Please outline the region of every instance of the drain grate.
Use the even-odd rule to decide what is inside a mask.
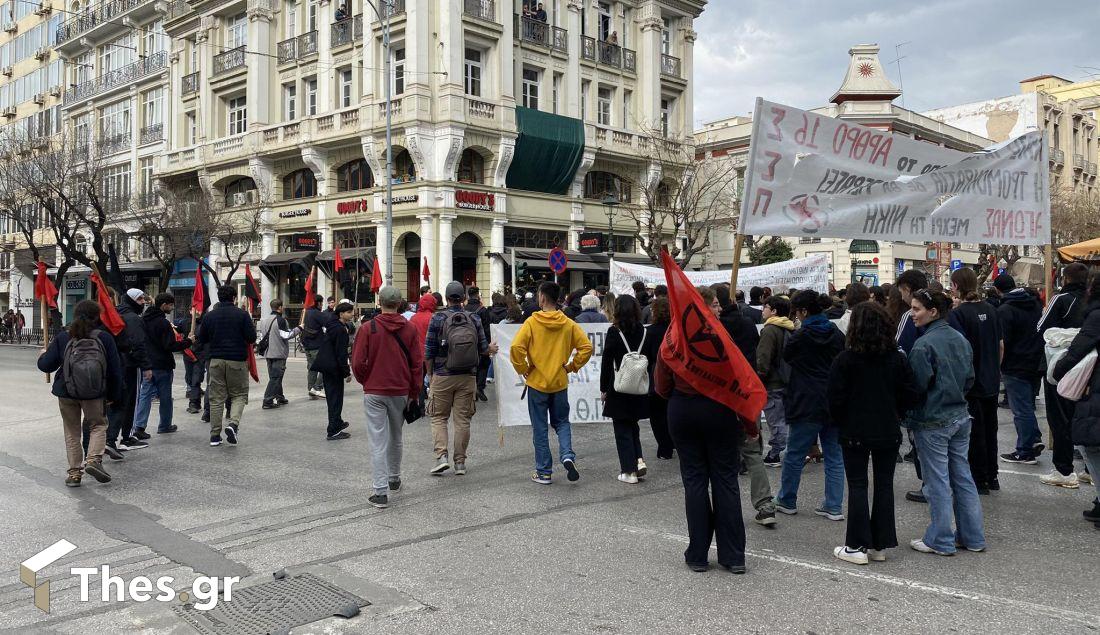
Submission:
[[[368,606],[369,602],[309,573],[304,573],[233,591],[231,602],[220,602],[215,608],[205,611],[196,610],[192,604],[178,605],[172,608],[176,613],[202,634],[213,635],[230,633],[243,635],[277,633],[285,633],[291,628],[307,624],[336,615],[351,617],[359,613],[359,607]]]

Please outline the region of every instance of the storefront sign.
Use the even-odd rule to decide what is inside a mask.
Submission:
[[[414,203],[418,201],[418,194],[412,194],[408,195],[396,196],[392,197],[392,204],[395,205],[411,203]],[[387,204],[386,203],[386,199],[383,199],[383,205]]]
[[[337,203],[336,210],[338,214],[342,215],[359,213],[368,211],[368,199],[362,199]]]
[[[65,280],[65,289],[68,291],[85,291],[87,287],[87,279],[79,279],[75,280]]]
[[[856,266],[870,266],[879,264],[879,260],[878,256],[873,258],[865,259],[853,259],[852,264]]]
[[[495,195],[491,193],[456,190],[455,195],[455,208],[487,211],[493,211],[495,207]]]
[[[309,216],[312,212],[312,210],[307,208],[308,209],[301,209],[280,211],[278,214],[279,218],[291,218]]]
[[[315,232],[311,233],[291,234],[291,251],[319,251],[321,242],[320,237],[320,233]]]
[[[579,237],[579,251],[582,253],[602,253],[606,252],[606,245],[605,234],[598,232],[582,232]]]

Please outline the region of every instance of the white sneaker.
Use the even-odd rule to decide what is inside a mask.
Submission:
[[[910,541],[911,548],[919,552],[944,556],[953,556],[954,553],[943,552],[935,550],[924,543],[922,539],[915,539]]]
[[[311,388],[308,391],[309,396],[315,398],[323,398],[325,395],[323,391]]]
[[[640,457],[637,462],[637,468],[636,475],[640,478],[646,476],[648,469],[645,461]]]
[[[839,546],[834,549],[834,556],[841,560],[855,564],[865,565],[869,562],[867,553],[861,550],[850,550],[845,546]]]
[[[1072,489],[1077,489],[1079,486],[1079,479],[1077,474],[1073,472],[1069,475],[1062,475],[1056,468],[1048,474],[1040,477],[1040,481],[1044,484]]]
[[[1088,485],[1093,484],[1094,480],[1091,474],[1087,472],[1078,472],[1077,475],[1079,483]]]
[[[630,484],[635,484],[639,483],[637,476],[633,474],[621,473],[617,477],[619,481]]]
[[[867,553],[870,560],[877,562],[885,562],[887,558],[886,550],[869,549]]]

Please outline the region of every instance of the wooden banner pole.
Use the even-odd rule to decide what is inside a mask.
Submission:
[[[45,350],[49,343],[49,317],[47,301],[44,295],[40,299],[40,305],[41,321],[43,333],[43,350]],[[46,384],[50,383],[51,379],[51,374],[47,372],[45,374]]]
[[[737,288],[739,269],[744,240],[745,236],[738,232],[735,236],[733,259],[731,270],[730,292],[731,296],[735,296]]]
[[[1053,247],[1051,243],[1044,246],[1044,259],[1045,261],[1044,276],[1045,302],[1049,303],[1053,295],[1053,271],[1054,273]]]

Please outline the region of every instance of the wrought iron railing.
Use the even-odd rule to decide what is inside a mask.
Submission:
[[[60,45],[101,24],[106,23],[140,5],[154,0],[107,0],[96,5],[92,8],[83,11],[61,24],[57,29],[54,39],[54,45]]]
[[[64,104],[68,105],[88,98],[113,88],[130,85],[139,79],[153,72],[165,68],[167,61],[167,51],[161,51],[154,54],[90,80],[80,83],[65,92]]]
[[[403,13],[406,11],[405,0],[382,0],[383,5],[379,11],[385,16],[387,15],[391,17],[395,15]]]
[[[583,59],[594,60],[596,59],[596,42],[594,38],[587,36],[581,36],[581,56]]]
[[[636,53],[633,49],[622,48],[622,66],[624,70],[632,71],[636,71]]]
[[[181,93],[185,95],[197,92],[199,88],[199,83],[200,75],[197,71],[181,77]]]
[[[495,0],[464,0],[464,13],[470,16],[491,21],[496,21]]]
[[[245,66],[246,60],[246,46],[239,46],[214,56],[213,61],[213,73],[215,76],[221,74],[226,73]]]
[[[681,61],[679,58],[666,54],[662,54],[661,59],[661,74],[677,77],[682,77],[681,72]]]
[[[551,27],[551,40],[550,45],[552,49],[564,52],[568,52],[568,33],[565,29],[558,27]]]
[[[157,123],[143,127],[140,131],[139,141],[141,145],[157,142],[163,140],[163,123]]]
[[[174,0],[169,6],[165,16],[166,21],[174,20],[191,12],[192,8],[186,0]]]
[[[132,136],[130,132],[125,132],[119,134],[102,137],[99,142],[100,150],[102,154],[107,155],[119,152],[126,148],[130,147]]]
[[[1083,169],[1085,161],[1083,155],[1079,154],[1073,154],[1073,168],[1078,169]]]
[[[291,38],[286,40],[282,41],[277,44],[277,60],[280,65],[294,61],[297,57],[297,38]]]
[[[520,40],[546,46],[550,46],[550,28],[547,23],[533,18],[516,14],[517,26],[517,30],[520,34]]]
[[[598,54],[598,61],[602,64],[612,65],[620,68],[622,64],[622,57],[621,48],[616,44],[600,41],[597,48]]]
[[[353,28],[354,18],[348,17],[331,24],[331,41],[330,46],[336,47],[351,43],[353,39]]]
[[[298,36],[297,41],[297,54],[299,59],[312,55],[317,54],[318,50],[318,31],[315,30]]]

